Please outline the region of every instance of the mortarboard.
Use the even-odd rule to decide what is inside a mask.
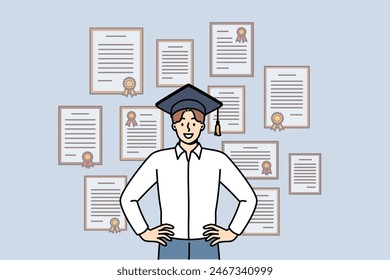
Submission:
[[[206,115],[214,111],[219,109],[223,104],[223,103],[200,89],[190,84],[186,84],[162,99],[155,104],[155,106],[167,113],[171,115],[180,110],[185,109],[195,109],[201,112]],[[217,110],[217,118],[214,135],[219,136],[221,135],[221,132],[219,120],[219,113]]]

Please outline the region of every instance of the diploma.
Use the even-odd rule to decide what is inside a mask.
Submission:
[[[118,233],[127,230],[127,224],[126,219],[120,207],[120,196],[127,182],[127,176],[84,176],[84,230],[102,230],[113,233]]]
[[[223,103],[223,106],[219,110],[219,119],[221,127],[221,131],[223,134],[228,133],[245,133],[245,86],[208,86],[208,93]],[[214,124],[217,119],[217,110],[208,115],[208,133],[214,133]]]
[[[244,235],[280,235],[280,188],[259,188],[255,187],[254,190],[257,197],[257,204],[254,213],[243,234]]]
[[[193,40],[157,40],[157,65],[156,69],[157,73],[157,87],[168,87],[181,86],[189,83],[194,84],[194,44]]]
[[[289,174],[290,172],[289,181],[289,194],[321,194],[321,154],[315,153],[292,154],[289,154]]]
[[[221,76],[253,76],[254,71],[253,66],[254,57],[253,53],[254,49],[254,22],[235,22],[231,23],[211,22],[210,27],[210,76],[214,77]]]
[[[274,131],[281,131],[287,128],[307,128],[310,126],[309,93],[310,90],[309,85],[310,70],[309,66],[265,66],[264,71],[265,78],[264,107],[264,127],[269,128]]]
[[[163,112],[155,107],[146,107],[138,106],[130,107],[122,106],[120,109],[120,160],[145,160],[152,152],[163,148]]]
[[[90,168],[102,164],[102,106],[59,106],[59,122],[58,126],[59,132],[59,165],[79,165],[86,168]]]
[[[125,96],[133,96],[143,93],[143,28],[90,28],[90,90],[91,94],[121,94]]]
[[[278,179],[278,154],[278,141],[222,141],[222,149],[231,159],[247,179]]]

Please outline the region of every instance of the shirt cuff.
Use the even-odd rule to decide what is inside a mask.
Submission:
[[[237,228],[232,224],[229,226],[229,230],[230,230],[237,235],[241,235],[241,234],[243,231],[243,229]]]

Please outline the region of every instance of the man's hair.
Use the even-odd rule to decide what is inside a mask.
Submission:
[[[176,112],[171,116],[173,123],[181,122],[180,121],[184,113],[188,111],[194,112],[193,113],[196,120],[197,121],[204,124],[205,116],[201,111],[194,109],[183,109]]]

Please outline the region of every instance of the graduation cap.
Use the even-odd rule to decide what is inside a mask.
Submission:
[[[214,136],[221,136],[221,129],[219,119],[219,113],[218,109],[223,105],[223,103],[200,89],[190,84],[187,84],[173,92],[156,103],[155,106],[172,116],[175,113],[183,109],[195,109],[201,112],[205,115],[217,110],[217,117]]]

